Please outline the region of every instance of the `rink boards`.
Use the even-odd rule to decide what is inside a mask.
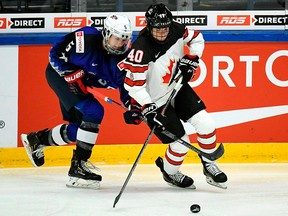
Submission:
[[[225,153],[218,161],[220,163],[287,163],[288,161],[287,157],[288,153],[287,143],[229,143],[224,143]],[[94,147],[92,155],[90,159],[95,165],[110,165],[133,164],[142,146],[143,145],[136,145],[130,144],[128,145],[97,145]],[[32,167],[27,155],[23,147],[18,148],[0,148],[0,168],[19,167]],[[69,146],[53,147],[47,147],[45,150],[45,163],[44,167],[49,166],[69,166],[70,164],[73,149],[75,149],[74,145]],[[150,143],[146,148],[139,162],[141,164],[154,164],[155,160],[160,156],[164,156],[167,145],[161,144],[156,144]],[[184,163],[200,163],[200,159],[196,153],[190,150],[187,154]],[[196,147],[198,146],[194,143],[191,143]]]
[[[206,42],[206,47],[196,77],[189,83],[205,102],[217,125],[218,142],[224,142],[226,153],[222,160],[229,162],[286,162],[288,157],[287,151],[288,135],[288,87],[288,80],[287,73],[288,51],[287,34],[280,31],[243,33],[239,31],[237,36],[231,32],[203,32]],[[48,59],[48,54],[51,44],[45,42],[51,42],[61,36],[55,33],[55,37],[44,35],[41,45],[37,43],[42,37],[23,38],[27,45],[16,44],[0,46],[0,63],[1,67],[0,76],[1,81],[0,92],[1,107],[0,112],[0,166],[22,166],[29,165],[28,161],[19,138],[19,134],[54,126],[62,122],[57,98],[48,86],[44,74]],[[138,126],[126,125],[123,120],[123,110],[116,106],[104,103],[105,115],[95,149],[95,161],[106,163],[133,163],[139,151],[149,132],[145,123]],[[51,165],[69,163],[71,154],[71,147],[62,147],[60,148],[50,148],[47,152],[47,165],[51,160]],[[159,141],[156,137],[152,137],[149,147],[151,152],[147,151],[147,159],[143,158],[143,163],[154,162],[154,154],[163,156],[166,145],[158,145]],[[119,95],[117,90],[98,90],[104,94],[119,101]],[[192,143],[196,143],[195,131],[188,125],[184,124]],[[190,161],[198,161],[193,153]],[[230,34],[232,41],[226,41]],[[11,161],[11,155],[17,155]],[[260,38],[257,42],[255,38]],[[33,40],[37,44],[32,44]]]

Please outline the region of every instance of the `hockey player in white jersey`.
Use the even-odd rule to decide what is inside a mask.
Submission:
[[[145,117],[150,128],[156,125],[155,135],[164,143],[168,144],[164,159],[160,157],[156,160],[156,164],[160,169],[163,175],[164,180],[172,185],[184,188],[195,188],[193,179],[189,176],[185,175],[180,172],[180,167],[183,162],[188,151],[188,148],[161,133],[161,130],[167,130],[186,141],[190,142],[189,137],[186,133],[180,120],[190,123],[195,129],[197,133],[197,140],[200,148],[203,152],[210,153],[216,151],[216,130],[214,122],[206,111],[205,105],[188,83],[194,76],[204,49],[204,40],[202,35],[199,31],[187,29],[185,25],[172,21],[172,14],[168,8],[163,4],[157,4],[149,6],[145,14],[147,26],[141,31],[137,39],[134,41],[130,52],[126,58],[118,64],[119,69],[127,71],[124,86],[128,91],[131,97],[135,99],[141,106],[142,114]],[[215,161],[211,161],[201,156],[199,156],[203,165],[204,174],[208,183],[221,188],[226,188],[227,175],[221,171]],[[183,76],[182,86],[178,93],[167,109],[164,118],[160,113],[175,85],[174,78],[179,75]],[[188,46],[189,54],[184,54],[184,46]]]

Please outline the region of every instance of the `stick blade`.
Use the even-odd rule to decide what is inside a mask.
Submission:
[[[113,207],[114,209],[119,200],[120,196],[120,194],[118,194],[115,199],[113,205]]]
[[[221,157],[224,153],[224,147],[222,143],[218,146],[218,147],[213,153],[212,155],[211,153],[211,160],[214,160],[212,161],[216,160]]]

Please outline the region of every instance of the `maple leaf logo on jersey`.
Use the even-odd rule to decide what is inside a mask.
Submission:
[[[173,66],[175,62],[175,60],[171,60],[170,58],[170,63],[168,67],[168,71],[166,73],[162,78],[163,79],[163,83],[169,83],[170,79],[171,79],[172,71]]]

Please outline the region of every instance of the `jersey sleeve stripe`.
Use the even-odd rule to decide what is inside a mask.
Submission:
[[[199,35],[200,31],[196,30],[195,29],[192,37],[188,43],[186,44],[189,46],[190,46],[193,39],[194,39]]]
[[[183,36],[184,40],[188,37],[189,33],[188,29],[186,27],[185,32]]]
[[[194,34],[192,38],[193,39],[197,37],[199,35],[200,31],[196,30],[194,30]]]
[[[146,71],[147,69],[148,71],[148,65],[138,65],[132,64],[134,65],[125,62],[121,62],[121,64],[119,64],[120,69],[126,68],[124,69],[129,70],[132,72],[142,73]]]
[[[134,81],[126,77],[125,76],[125,81],[124,79],[125,84],[131,87],[136,86],[143,86],[146,82],[146,80],[138,80]]]

